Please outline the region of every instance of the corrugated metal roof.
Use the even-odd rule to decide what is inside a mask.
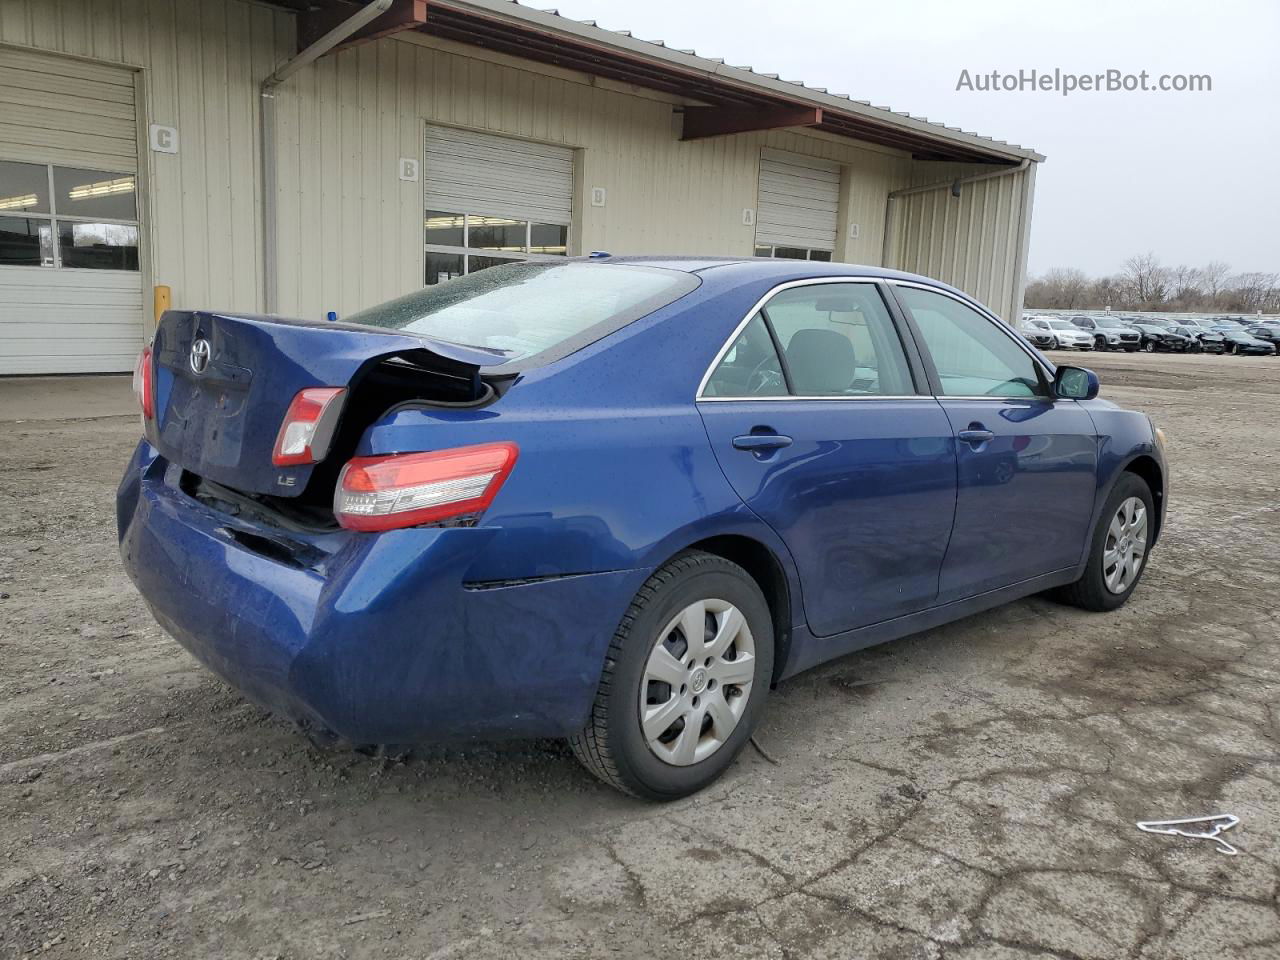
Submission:
[[[731,66],[721,58],[699,56],[695,51],[666,46],[665,41],[645,41],[628,31],[603,29],[593,20],[577,20],[511,0],[428,0],[426,19],[417,29],[423,33],[515,56],[654,89],[698,103],[749,110],[793,107],[820,108],[821,119],[814,128],[833,134],[906,150],[919,159],[1006,163],[1045,159],[1037,151],[841,94],[745,66]],[[353,0],[267,0],[307,16],[307,11],[352,11],[359,5]]]
[[[866,108],[855,112],[876,114],[878,119],[915,132],[923,132],[921,126],[941,137],[966,141],[971,148],[1002,159],[1028,159],[1043,161],[1044,157],[1031,148],[999,140],[887,107],[872,105],[869,101],[853,99],[850,94],[830,94],[826,88],[812,87],[799,80],[782,80],[778,74],[758,71],[752,66],[728,66],[722,58],[699,56],[694,50],[670,47],[663,41],[649,41],[638,38],[629,30],[610,30],[599,27],[596,20],[577,20],[563,16],[555,9],[540,9],[516,0],[450,0],[444,4],[430,4],[461,9],[469,8],[527,21],[532,25],[555,28],[557,20],[576,34],[587,34],[595,42],[613,43],[635,52],[645,53],[657,60],[669,61],[675,56],[695,63],[688,64],[725,78],[738,80],[759,87],[763,92],[776,93],[781,85],[794,88],[785,92],[794,101],[800,93],[800,101],[832,109]]]

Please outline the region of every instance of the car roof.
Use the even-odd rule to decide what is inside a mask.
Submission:
[[[776,279],[779,283],[791,279],[849,276],[909,280],[948,290],[956,289],[947,284],[926,276],[868,265],[777,258],[638,255],[614,255],[596,253],[582,259],[592,262],[641,265],[675,270],[702,275],[721,268],[737,268],[734,272],[747,272],[765,279]]]

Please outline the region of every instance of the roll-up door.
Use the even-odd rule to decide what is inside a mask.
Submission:
[[[531,142],[474,131],[428,125],[426,132],[424,175],[426,284],[511,261],[566,256],[572,223],[573,189],[573,152],[570,148]]]
[[[792,154],[765,148],[761,153],[756,225],[757,254],[828,260],[835,247],[841,174],[839,165],[825,160]]]
[[[0,47],[0,374],[129,371],[143,341],[141,277],[138,264],[139,230],[134,74],[127,69]]]

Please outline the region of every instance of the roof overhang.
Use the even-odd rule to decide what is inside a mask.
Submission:
[[[392,11],[350,42],[362,42],[407,29],[525,59],[658,91],[695,102],[685,109],[684,140],[782,127],[801,127],[906,151],[916,159],[1003,164],[1045,160],[1038,152],[790,81],[631,36],[522,5],[510,0],[397,0]],[[350,0],[274,0],[299,12],[299,36],[302,46],[336,18],[340,20],[363,4]]]

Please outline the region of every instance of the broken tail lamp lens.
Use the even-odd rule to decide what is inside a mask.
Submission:
[[[341,409],[345,388],[320,388],[307,388],[299,391],[290,404],[276,439],[272,457],[273,465],[281,467],[319,463],[327,453]]]
[[[132,382],[133,391],[141,409],[143,417],[148,420],[154,416],[154,389],[153,354],[152,348],[149,344],[143,348],[136,362]]]
[[[442,451],[354,458],[343,468],[335,494],[334,513],[342,528],[360,531],[379,531],[431,524],[482,514],[491,504],[515,464],[519,451],[515,443],[495,443],[461,447]]]

